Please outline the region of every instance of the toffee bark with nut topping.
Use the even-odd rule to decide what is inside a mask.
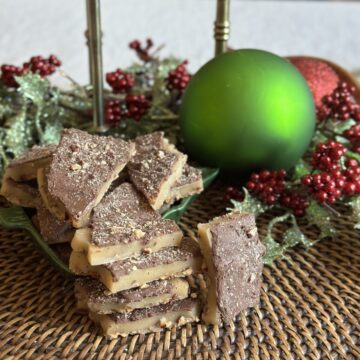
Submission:
[[[198,300],[187,298],[182,300],[175,300],[165,304],[143,309],[138,309],[128,313],[123,313],[104,315],[96,314],[90,311],[90,318],[101,325],[105,335],[114,338],[120,336],[125,336],[129,334],[143,334],[152,331],[159,331],[164,328],[168,329],[177,326],[182,326],[189,322],[199,321],[200,308]]]
[[[95,313],[102,314],[107,314],[119,312],[128,312],[137,309],[150,307],[166,303],[172,300],[178,300],[186,298],[188,295],[189,286],[186,280],[177,278],[173,279],[155,281],[138,288],[122,291],[115,294],[110,294],[104,285],[95,279],[87,278],[78,278],[75,284],[75,293],[77,300],[77,307],[81,310],[89,310]]]
[[[72,222],[74,227],[82,227],[88,224],[91,211],[100,201],[113,181],[135,153],[135,148],[134,144],[117,139],[110,136],[104,137],[89,134],[86,132],[76,129],[65,129],[62,133],[60,143],[53,155],[52,161],[49,168],[49,172],[46,174],[47,190],[50,196],[61,204],[65,209],[67,214]]]
[[[98,265],[105,264],[139,255],[145,250],[150,251],[158,251],[165,247],[179,246],[182,238],[182,232],[174,221],[162,219],[159,213],[152,209],[144,196],[140,193],[130,183],[123,183],[105,197],[94,209],[90,227],[77,230],[72,241],[72,247],[74,251],[81,252],[85,252],[88,262],[92,265]]]
[[[255,222],[254,214],[234,212],[217,218],[206,224],[198,224],[200,240],[200,246],[204,256],[207,267],[207,293],[203,319],[207,323],[213,324],[228,323],[241,311],[249,307],[257,305],[259,301],[261,282],[261,275],[263,266],[262,259],[265,249],[259,239]]]
[[[149,202],[153,209],[159,210],[169,196],[171,189],[180,178],[187,159],[187,156],[178,151],[173,145],[169,143],[162,132],[156,132],[138,137],[134,140],[136,145],[136,154],[130,162],[128,166],[130,179],[140,192],[142,192]]]
[[[70,258],[70,262],[69,266],[71,271],[78,275],[90,276],[100,280],[112,293],[141,286],[152,281],[174,277],[180,277],[192,274],[191,273],[200,271],[202,263],[202,257],[198,246],[196,242],[190,239],[185,239],[181,242],[180,247],[165,248],[159,251],[120,261],[109,264],[93,266],[89,264],[84,253],[73,251]]]

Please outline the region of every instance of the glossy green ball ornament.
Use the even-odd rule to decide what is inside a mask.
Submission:
[[[233,172],[246,172],[259,169],[287,169],[294,165],[305,152],[313,136],[315,125],[315,108],[312,95],[305,80],[295,67],[286,60],[271,53],[259,50],[245,49],[223,54],[213,59],[202,67],[192,78],[184,94],[180,114],[181,127],[186,147],[190,155],[203,165],[212,166]]]

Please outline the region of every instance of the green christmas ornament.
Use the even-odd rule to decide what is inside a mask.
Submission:
[[[181,127],[186,147],[191,156],[203,165],[219,167],[221,169],[234,172],[242,171],[246,172],[262,168],[273,170],[283,168],[287,169],[294,165],[305,152],[313,136],[315,125],[315,108],[312,95],[305,80],[295,67],[286,60],[271,53],[259,50],[245,49],[223,54],[213,59],[202,67],[193,77],[184,94],[180,114]]]

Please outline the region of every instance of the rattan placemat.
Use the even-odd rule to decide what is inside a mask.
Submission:
[[[91,323],[87,317],[76,312],[72,281],[62,278],[37,251],[30,238],[22,232],[0,229],[0,359],[7,359],[231,359],[360,359],[360,282],[360,237],[345,216],[337,219],[338,236],[331,240],[324,240],[306,252],[300,248],[289,252],[289,260],[276,261],[273,266],[264,268],[260,306],[240,314],[235,322],[224,328],[200,325],[188,325],[176,330],[109,340],[103,337],[100,330]],[[197,223],[224,212],[225,205],[222,200],[222,193],[219,183],[204,194],[186,213],[181,224],[182,228],[191,237]],[[260,224],[260,231],[266,228]]]

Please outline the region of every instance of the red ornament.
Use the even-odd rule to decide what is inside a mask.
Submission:
[[[340,81],[339,77],[337,74],[326,62],[316,59],[304,57],[297,57],[295,58],[290,58],[290,62],[297,68],[304,77],[307,82],[310,89],[313,95],[316,107],[320,107],[322,103],[322,99],[326,96],[332,94],[337,87]]]

